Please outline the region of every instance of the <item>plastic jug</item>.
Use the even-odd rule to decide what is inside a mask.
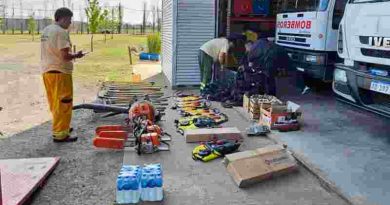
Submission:
[[[117,184],[116,199],[117,203],[125,203],[124,194],[125,194],[123,188],[124,179],[121,175],[117,177]]]

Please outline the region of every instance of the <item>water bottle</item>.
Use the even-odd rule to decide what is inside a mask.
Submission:
[[[161,172],[156,175],[155,183],[156,181],[156,201],[162,201],[163,197],[163,181]]]
[[[131,177],[129,175],[125,175],[124,177],[123,184],[123,193],[124,191],[123,202],[121,203],[132,203],[130,202],[131,200],[131,185],[132,187]]]
[[[139,185],[139,181],[138,181],[136,176],[135,175],[131,177],[130,196],[129,201],[128,199],[127,203],[138,203],[140,199]]]
[[[119,175],[117,178],[117,186],[116,199],[117,203],[125,203],[124,201],[124,197],[123,182],[124,184],[123,180],[124,180],[123,176]]]
[[[148,178],[148,189],[149,201],[155,201],[156,199],[156,190],[155,175],[154,173],[150,173],[149,177]]]
[[[145,171],[144,169],[141,177],[141,199],[144,201],[148,201],[149,197],[148,199],[148,191],[147,193],[148,189],[148,173],[143,172]]]

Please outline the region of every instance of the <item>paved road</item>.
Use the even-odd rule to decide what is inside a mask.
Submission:
[[[303,153],[313,163],[323,170],[325,174],[341,188],[343,192],[351,197],[366,198],[368,202],[379,204],[387,204],[390,199],[390,160],[388,160],[390,155],[390,119],[385,118],[361,109],[343,103],[336,100],[330,88],[317,92],[313,92],[304,96],[297,94],[292,83],[281,82],[280,85],[291,85],[289,86],[279,86],[281,98],[291,100],[300,104],[303,108],[305,124],[303,130],[299,132],[281,133],[279,135],[283,141],[287,142],[290,147]]]

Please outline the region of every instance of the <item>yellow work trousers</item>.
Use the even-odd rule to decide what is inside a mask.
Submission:
[[[53,118],[53,125],[52,123],[53,137],[56,139],[61,140],[66,138],[69,134],[71,120],[72,116],[73,98],[73,89],[72,76],[71,74],[57,73],[43,73],[43,79],[46,90],[49,105]]]

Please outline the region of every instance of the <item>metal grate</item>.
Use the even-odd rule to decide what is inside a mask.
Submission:
[[[381,58],[390,58],[390,51],[384,50],[379,50],[371,49],[361,48],[361,53],[365,56]]]

